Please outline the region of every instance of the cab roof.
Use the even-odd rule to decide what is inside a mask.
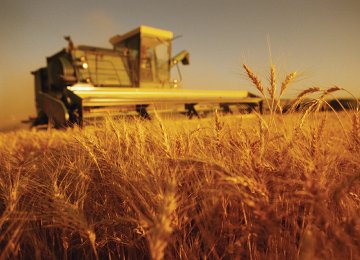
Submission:
[[[146,35],[147,36],[152,36],[159,37],[165,39],[170,39],[170,41],[173,37],[173,33],[170,31],[165,30],[152,27],[143,25],[142,25],[137,28],[122,35],[116,35],[110,38],[110,44],[115,45],[128,39],[138,34],[142,36]]]

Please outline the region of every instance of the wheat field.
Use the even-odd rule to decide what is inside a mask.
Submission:
[[[109,119],[100,127],[62,131],[53,130],[40,132],[22,131],[0,135],[0,236],[1,258],[27,258],[32,255],[39,259],[60,258],[150,258],[157,259],[181,258],[186,259],[204,258],[291,259],[315,257],[322,258],[356,258],[360,252],[360,197],[359,118],[357,112],[351,112],[341,125],[333,113],[320,113],[313,115],[299,129],[300,115],[275,117],[272,125],[266,117],[247,119],[217,116],[205,121],[174,122],[158,119],[148,122],[137,120],[115,122]]]
[[[168,120],[157,116],[151,121],[125,118],[116,121],[108,118],[100,125],[78,129],[35,131],[20,131],[0,134],[0,259],[247,259],[358,259],[360,254],[360,118],[358,110],[339,112],[322,112],[317,109],[324,96],[339,89],[312,89],[300,94],[293,103],[297,103],[306,95],[320,91],[320,96],[299,113],[283,114],[275,94],[275,80],[269,89],[271,113],[247,118],[239,116],[224,116],[217,112],[211,118],[198,120]],[[265,89],[252,73],[252,80],[263,94]]]

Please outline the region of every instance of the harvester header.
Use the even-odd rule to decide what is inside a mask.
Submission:
[[[199,108],[218,106],[226,112],[230,112],[230,105],[246,104],[249,111],[257,107],[261,110],[262,100],[254,95],[244,91],[187,90],[178,88],[181,78],[178,64],[189,65],[189,53],[185,50],[172,57],[172,41],[174,37],[172,32],[147,26],[141,26],[123,35],[116,35],[110,38],[111,48],[105,48],[81,45],[75,46],[69,36],[65,37],[68,42],[68,47],[47,58],[47,66],[32,72],[35,77],[35,90],[37,113],[37,118],[33,121],[33,125],[45,124],[51,122],[57,127],[70,126],[74,124],[82,125],[92,119],[102,117],[109,114],[115,116],[137,114],[145,118],[150,118],[149,112],[153,106],[158,112],[180,112],[190,116],[199,116]],[[171,69],[175,65],[178,70],[180,80],[171,80]]]

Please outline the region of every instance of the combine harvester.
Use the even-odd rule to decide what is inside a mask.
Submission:
[[[170,80],[171,68],[176,66],[181,80],[181,75],[178,66],[180,62],[184,65],[189,64],[189,55],[188,51],[182,51],[174,57],[171,56],[173,33],[168,31],[146,26],[142,26],[123,35],[116,35],[110,39],[113,49],[85,46],[75,46],[69,37],[65,37],[69,46],[52,56],[47,58],[47,66],[32,72],[35,78],[35,91],[37,115],[32,122],[33,126],[52,123],[55,127],[71,126],[75,124],[82,126],[98,118],[109,116],[138,115],[149,120],[150,114],[155,110],[160,113],[181,113],[190,117],[198,116],[201,111],[220,109],[226,113],[231,113],[235,109],[249,112],[255,109],[262,113],[262,99],[246,91],[200,90],[182,89],[178,87],[179,82]]]

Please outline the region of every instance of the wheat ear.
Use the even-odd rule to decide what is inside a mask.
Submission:
[[[288,74],[283,82],[282,82],[280,91],[279,98],[280,99],[285,91],[289,85],[295,78],[297,74],[297,72],[293,72],[289,74]]]
[[[243,67],[247,73],[248,77],[250,78],[257,89],[264,95],[264,91],[261,81],[259,79],[251,70],[246,64],[243,64]]]
[[[297,105],[301,102],[303,98],[307,95],[321,91],[322,90],[318,87],[312,87],[307,89],[306,89],[299,94],[298,95],[295,100],[294,100],[291,102],[290,111],[294,111],[295,110]]]
[[[276,69],[275,65],[271,64],[270,67],[270,88],[268,88],[268,91],[271,98],[273,100],[275,96],[276,88]]]

